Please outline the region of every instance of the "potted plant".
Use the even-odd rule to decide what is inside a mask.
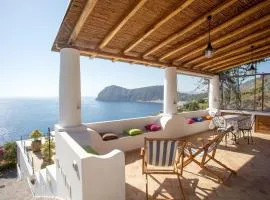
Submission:
[[[54,163],[52,159],[52,158],[55,153],[55,142],[52,140],[47,139],[43,145],[42,143],[41,151],[43,159],[42,168],[46,166]]]
[[[42,132],[39,131],[39,130],[35,130],[31,132],[30,136],[33,140],[31,146],[31,148],[33,152],[37,152],[40,151],[41,147],[41,142],[40,137],[42,136]]]

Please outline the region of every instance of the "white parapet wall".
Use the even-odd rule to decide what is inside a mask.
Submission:
[[[67,132],[56,132],[56,167],[57,189],[58,196],[64,199],[79,200],[108,200],[106,199],[115,200],[125,200],[125,162],[124,153],[118,150],[114,150],[108,154],[99,156],[87,153]]]
[[[87,128],[87,134],[83,133],[79,134],[72,134],[72,137],[82,145],[85,145],[85,141],[89,141],[89,145],[97,151],[102,154],[107,153],[115,149],[119,149],[124,152],[134,150],[143,147],[145,137],[151,138],[178,138],[189,135],[209,130],[209,125],[210,121],[208,120],[201,122],[197,122],[193,124],[187,124],[187,118],[198,117],[208,115],[208,111],[204,110],[200,110],[202,111],[186,112],[173,115],[163,115],[147,117],[131,119],[120,120],[103,122],[84,124]],[[143,134],[134,136],[123,136],[124,130],[132,128],[137,128],[145,130],[144,126],[152,123],[156,123],[161,125],[161,130],[154,132],[149,132],[145,131]],[[107,141],[103,141],[101,135],[105,133],[113,133],[119,135],[119,139]]]
[[[66,128],[56,125],[56,168],[57,196],[64,199],[77,200],[108,200],[125,200],[125,161],[124,152],[137,149],[143,147],[145,137],[154,137],[158,138],[162,137],[177,138],[209,130],[209,120],[188,125],[187,120],[194,117],[199,117],[208,115],[208,110],[189,112],[172,115],[162,115],[139,118],[93,123],[84,124],[80,126]],[[137,128],[144,129],[144,126],[151,123],[157,123],[161,125],[161,130],[154,132],[146,132],[143,134],[135,136],[123,136],[123,131],[130,128]],[[100,133],[110,132],[119,134],[120,138],[115,140],[107,141],[103,141]],[[95,150],[101,155],[95,155],[87,153],[82,147],[89,146]]]
[[[28,158],[27,155],[26,149],[24,149],[24,145],[26,141],[24,140],[20,141],[18,141],[16,142],[17,146],[17,168],[18,178],[21,180],[29,177],[33,174],[33,170]]]

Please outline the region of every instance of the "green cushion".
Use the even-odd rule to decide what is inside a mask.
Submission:
[[[128,135],[133,136],[138,135],[143,133],[143,131],[139,129],[130,129],[125,131]]]
[[[100,154],[96,152],[92,147],[88,146],[85,146],[83,147],[86,152],[92,154],[98,155]]]

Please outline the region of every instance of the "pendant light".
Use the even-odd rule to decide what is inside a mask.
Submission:
[[[205,56],[208,58],[212,57],[212,56],[214,52],[214,48],[212,46],[210,37],[211,23],[212,16],[210,14],[207,18],[209,24],[208,31],[208,43],[207,47],[204,52]]]
[[[254,47],[252,44],[251,49],[251,64],[249,68],[248,67],[248,71],[255,71],[256,69],[253,58],[253,51]]]

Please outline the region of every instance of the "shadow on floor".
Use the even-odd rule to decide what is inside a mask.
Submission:
[[[2,171],[0,174],[0,178],[7,179],[12,179],[17,178],[17,170],[15,169],[9,169]]]

